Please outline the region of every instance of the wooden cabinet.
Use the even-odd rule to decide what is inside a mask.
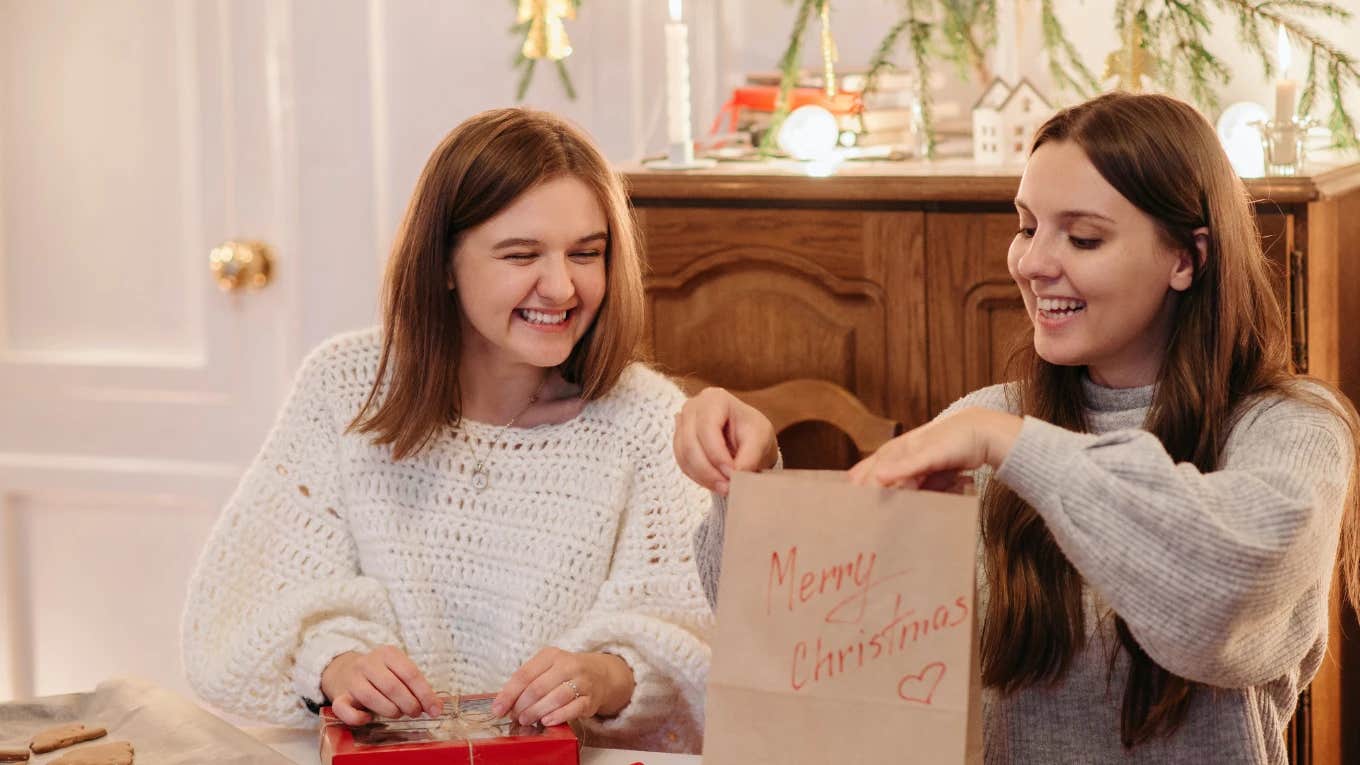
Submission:
[[[648,307],[653,352],[663,369],[734,388],[759,388],[788,379],[810,377],[834,381],[854,393],[872,410],[911,426],[921,424],[966,392],[1010,377],[1006,366],[1017,342],[1027,342],[1028,321],[1004,260],[1017,220],[1011,205],[1020,178],[966,162],[849,164],[828,178],[773,173],[761,165],[721,165],[713,171],[682,173],[631,171],[626,174],[650,259]],[[1248,181],[1280,296],[1289,310],[1296,361],[1311,373],[1339,384],[1353,400],[1360,400],[1360,187],[1360,164],[1303,177]],[[1290,738],[1295,762],[1327,764],[1360,761],[1360,674],[1360,652],[1354,639],[1360,628],[1350,624],[1351,641],[1342,640],[1338,599],[1330,657],[1302,703]],[[780,438],[789,464],[845,465],[854,459],[849,444],[831,432],[797,427]]]

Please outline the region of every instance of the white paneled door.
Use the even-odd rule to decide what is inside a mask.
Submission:
[[[283,5],[254,0],[97,2],[74,0],[0,0],[0,700],[87,689],[103,678],[132,673],[184,691],[178,648],[178,620],[188,574],[215,516],[268,428],[299,354],[298,311],[305,292],[297,287],[297,157],[289,18]],[[222,292],[208,273],[209,251],[232,238],[263,241],[278,253],[273,282],[257,291]],[[354,277],[371,279],[372,265]]]

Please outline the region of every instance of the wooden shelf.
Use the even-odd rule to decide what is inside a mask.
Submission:
[[[697,171],[653,171],[637,165],[622,167],[636,205],[649,205],[655,201],[684,202],[702,201],[759,201],[773,206],[782,203],[823,203],[835,206],[860,205],[867,203],[1011,203],[1018,188],[1022,167],[981,165],[970,160],[843,162],[826,178],[810,174],[815,165],[778,160],[767,162],[723,162],[713,169]],[[1308,175],[1244,179],[1248,190],[1254,199],[1266,199],[1279,204],[1305,203],[1346,194],[1360,187],[1360,164],[1319,165],[1306,168]]]

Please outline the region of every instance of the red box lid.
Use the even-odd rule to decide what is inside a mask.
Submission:
[[[478,765],[579,765],[579,740],[569,726],[564,724],[545,728],[536,726],[512,726],[507,735],[479,738],[438,740],[437,721],[424,718],[394,721],[351,728],[339,721],[328,706],[321,710],[323,725],[321,730],[320,753],[322,765],[423,765],[434,763],[457,765],[468,762],[470,742]],[[460,697],[461,709],[488,709],[494,693]]]

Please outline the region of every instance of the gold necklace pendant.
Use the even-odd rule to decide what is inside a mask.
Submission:
[[[493,456],[497,445],[508,430],[512,426],[537,402],[549,379],[546,375],[525,406],[508,422],[497,430],[493,438],[488,439],[487,453],[484,458],[477,459],[475,449],[472,455],[475,461],[469,480],[471,486],[479,494],[483,493],[490,486],[490,479],[486,464]],[[468,448],[472,450],[472,438],[469,434],[467,438]]]
[[[480,494],[485,491],[489,486],[490,481],[488,472],[483,464],[479,463],[475,466],[471,476],[471,487]]]

